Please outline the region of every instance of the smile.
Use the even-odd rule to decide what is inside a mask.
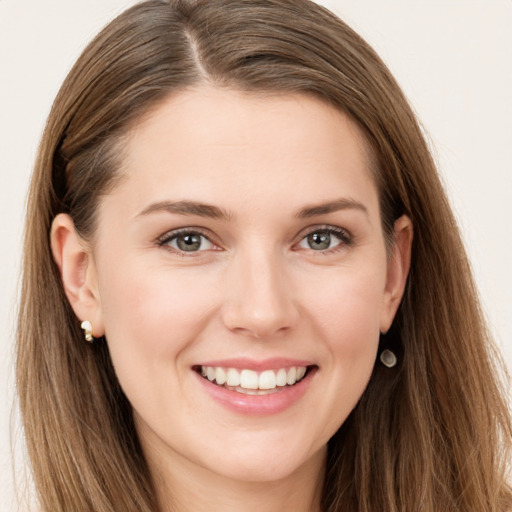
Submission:
[[[201,366],[198,370],[203,377],[213,383],[224,388],[241,393],[255,395],[263,395],[278,392],[283,388],[292,386],[303,379],[307,372],[307,366],[301,366],[275,369],[259,372],[249,369],[244,369],[228,368],[209,366]]]

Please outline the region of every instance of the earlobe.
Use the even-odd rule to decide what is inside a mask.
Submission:
[[[66,214],[58,214],[53,221],[50,236],[53,258],[59,269],[64,291],[75,313],[80,320],[89,320],[94,328],[94,336],[98,337],[104,334],[101,306],[95,266],[91,251],[87,244],[79,235],[70,216]]]
[[[394,223],[393,244],[388,261],[385,293],[380,325],[381,332],[384,333],[388,331],[392,323],[402,298],[406,284],[410,266],[413,235],[413,226],[409,216],[403,215]]]

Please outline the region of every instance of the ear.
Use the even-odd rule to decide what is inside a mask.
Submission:
[[[70,216],[66,214],[58,214],[52,224],[50,238],[53,257],[59,269],[65,293],[77,317],[82,321],[87,320],[91,322],[93,330],[93,336],[98,337],[104,335],[103,319],[95,265],[92,252],[89,246],[79,235]]]
[[[382,333],[387,332],[390,328],[402,298],[407,280],[410,266],[413,235],[413,228],[411,220],[408,216],[404,215],[395,222],[393,237],[393,244],[391,249],[391,253],[388,259],[386,283],[380,322],[380,329]]]

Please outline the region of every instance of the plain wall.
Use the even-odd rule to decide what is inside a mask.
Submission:
[[[512,178],[512,0],[327,0],[322,3],[334,10],[371,43],[391,68],[417,112],[429,137],[462,230],[491,327],[503,349],[508,366],[512,368]],[[13,398],[13,338],[25,195],[37,145],[53,99],[63,79],[84,46],[107,21],[134,2],[123,0],[0,0],[0,212],[1,234],[0,269],[0,472],[0,512],[15,511],[10,435],[9,430]],[[18,458],[23,463],[22,444],[17,442]],[[14,411],[14,438],[18,434]]]

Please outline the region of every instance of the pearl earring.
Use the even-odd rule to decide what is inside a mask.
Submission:
[[[92,343],[94,339],[92,331],[92,326],[90,320],[86,320],[81,323],[81,327],[84,331],[85,340],[91,343]]]
[[[394,367],[397,363],[397,358],[395,354],[390,350],[386,349],[382,351],[380,355],[380,359],[381,363],[385,365],[386,367],[390,368]]]

